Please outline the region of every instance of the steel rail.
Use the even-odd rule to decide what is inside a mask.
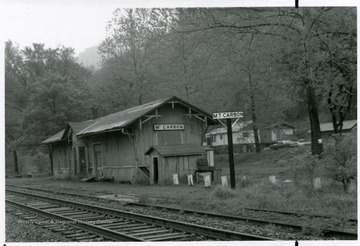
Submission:
[[[144,240],[121,233],[104,228],[92,224],[88,224],[79,220],[73,219],[59,215],[49,212],[43,211],[43,210],[28,206],[25,205],[14,201],[8,200],[6,198],[6,203],[8,204],[22,209],[51,219],[58,220],[64,222],[71,222],[71,226],[91,232],[96,234],[102,237],[110,239],[114,241],[144,241]]]
[[[6,184],[6,187],[16,188],[25,189],[36,191],[45,192],[56,194],[67,195],[79,197],[84,198],[91,199],[95,199],[99,200],[104,199],[99,197],[93,196],[81,195],[79,194],[69,193],[54,191],[50,190],[38,189],[40,188],[27,187],[11,185]]]
[[[188,214],[197,214],[211,217],[224,219],[231,220],[241,220],[253,223],[259,225],[269,225],[269,224],[277,226],[286,227],[293,229],[297,231],[301,231],[305,228],[313,229],[307,226],[289,223],[267,220],[256,219],[247,217],[234,216],[222,214],[219,214],[194,210],[187,210],[157,205],[153,205],[140,203],[128,202],[127,205],[133,205],[147,207],[153,207],[159,209],[165,209],[170,211],[187,213]],[[332,236],[340,237],[346,239],[353,240],[357,240],[357,233],[349,231],[341,230],[335,230],[327,228],[320,228],[322,230],[325,235]],[[316,228],[318,230],[319,228]]]
[[[347,220],[350,222],[357,223],[357,219],[346,218],[338,217],[333,217],[328,215],[320,214],[315,214],[297,213],[284,211],[276,210],[261,209],[249,208],[244,207],[243,209],[253,211],[265,212],[283,214],[288,215],[299,216],[297,215],[304,216],[320,218],[334,218],[338,219]]]
[[[22,196],[35,197],[40,200],[44,200],[73,207],[84,209],[86,210],[113,216],[118,217],[125,218],[145,223],[149,223],[161,226],[169,227],[175,229],[191,233],[195,233],[207,236],[207,237],[215,239],[228,240],[256,240],[260,241],[265,240],[274,240],[276,239],[249,234],[245,233],[241,233],[225,230],[218,229],[209,227],[171,220],[147,215],[142,215],[134,213],[92,205],[71,201],[32,194],[6,189],[7,192],[9,192],[22,195]]]

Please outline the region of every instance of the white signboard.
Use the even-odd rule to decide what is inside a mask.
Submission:
[[[183,130],[185,129],[185,125],[183,124],[155,124],[154,126],[154,130],[157,131],[166,131],[179,130]]]
[[[213,113],[213,119],[227,119],[236,118],[240,118],[244,117],[243,112],[244,111],[240,111],[236,112],[227,112]]]

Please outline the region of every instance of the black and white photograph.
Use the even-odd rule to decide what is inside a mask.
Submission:
[[[3,109],[2,114],[3,144],[1,153],[3,166],[1,243],[5,245],[47,243],[63,245],[85,242],[108,245],[133,242],[154,242],[171,243],[251,245],[358,245],[357,90],[357,4],[353,2],[315,2],[298,0],[264,1],[161,1],[77,0],[71,1],[49,0],[1,0],[0,4],[1,68]]]

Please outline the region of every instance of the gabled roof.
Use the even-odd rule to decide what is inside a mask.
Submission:
[[[70,127],[75,133],[76,134],[93,123],[95,121],[91,120],[87,120],[89,121],[77,122],[69,122],[65,129],[64,129],[50,137],[42,142],[42,144],[49,144],[65,140],[66,138],[66,136],[69,130]]]
[[[162,156],[170,157],[171,156],[186,156],[200,154],[204,154],[205,152],[205,148],[199,145],[195,144],[179,144],[175,145],[157,146],[153,146],[148,149],[145,153],[145,155],[149,155],[154,148]]]
[[[64,140],[66,134],[70,127],[78,137],[82,136],[96,134],[104,132],[111,130],[120,130],[130,125],[136,121],[140,118],[150,113],[156,109],[169,102],[176,102],[190,108],[195,112],[192,113],[199,113],[205,115],[207,119],[208,124],[213,125],[217,123],[212,119],[212,115],[188,103],[177,97],[173,96],[168,98],[158,100],[131,108],[92,120],[89,120],[81,122],[69,122],[67,128],[42,142],[43,144],[52,143]]]
[[[87,127],[88,127],[94,123],[94,120],[86,120],[88,121],[78,122],[69,122],[68,124],[75,133],[76,134],[80,132]]]
[[[208,119],[208,124],[216,124],[216,122],[212,119],[212,115],[176,97],[169,97],[171,98],[162,99],[134,107],[118,112],[102,117],[93,120],[93,123],[76,134],[81,137],[81,136],[95,134],[105,132],[111,130],[118,129],[122,129],[130,125],[136,121],[140,118],[160,107],[166,103],[173,101],[175,101],[188,107],[199,113],[204,114]]]
[[[347,121],[343,121],[343,125],[342,130],[350,130],[357,125],[357,120],[349,120]],[[327,123],[322,123],[320,124],[320,128],[321,132],[332,131],[334,130],[332,122],[325,122]]]
[[[295,127],[286,122],[277,122],[279,123],[274,123],[264,128],[267,129],[271,129],[284,126],[294,129]]]
[[[48,144],[61,141],[64,140],[65,135],[64,132],[65,134],[65,129],[64,129],[59,132],[53,135],[42,142],[42,144]]]

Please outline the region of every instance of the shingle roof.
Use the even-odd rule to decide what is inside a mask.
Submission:
[[[56,142],[63,140],[64,135],[65,131],[65,129],[64,129],[59,132],[53,135],[42,142],[42,144],[48,144]]]
[[[159,152],[162,156],[168,156],[166,157],[173,156],[186,156],[200,154],[204,154],[205,152],[205,148],[196,144],[179,144],[177,145],[155,146],[150,147],[145,153],[145,155],[149,155],[152,150],[154,149]]]
[[[357,125],[357,120],[349,120],[347,121],[343,121],[343,125],[342,130],[349,130],[353,128],[353,127]],[[327,123],[322,123],[320,124],[320,128],[321,132],[332,131],[334,130],[332,122],[325,122]]]

